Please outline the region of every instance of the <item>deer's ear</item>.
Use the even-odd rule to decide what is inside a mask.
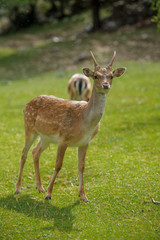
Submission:
[[[88,68],[83,68],[83,73],[88,77],[92,77],[93,76],[93,72]]]
[[[126,70],[126,68],[119,68],[113,71],[113,77],[120,77]]]

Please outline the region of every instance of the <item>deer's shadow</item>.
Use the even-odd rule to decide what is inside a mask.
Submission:
[[[16,212],[25,214],[28,217],[30,217],[42,219],[46,221],[52,221],[52,226],[46,229],[50,229],[54,230],[56,228],[60,231],[70,232],[71,231],[73,226],[73,222],[75,218],[72,214],[72,209],[76,206],[80,204],[80,201],[77,200],[74,204],[64,207],[60,208],[55,206],[49,201],[43,200],[45,201],[38,201],[34,199],[32,199],[29,195],[25,195],[16,197],[13,195],[7,195],[9,196],[0,199],[0,207],[3,208],[16,211]]]

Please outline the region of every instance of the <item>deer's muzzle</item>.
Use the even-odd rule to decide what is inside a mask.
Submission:
[[[102,88],[105,89],[110,89],[110,85],[108,83],[104,83],[103,85],[102,83]]]

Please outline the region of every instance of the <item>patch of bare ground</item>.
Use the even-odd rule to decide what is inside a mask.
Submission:
[[[68,32],[66,28],[61,31],[57,28],[48,28],[48,31],[38,31],[24,32],[9,36],[0,38],[0,50],[5,51],[5,48],[11,48],[14,52],[14,56],[0,57],[1,66],[3,70],[4,77],[13,78],[11,73],[8,77],[6,70],[6,66],[10,65],[10,69],[15,68],[15,63],[17,68],[23,69],[22,75],[34,74],[41,72],[63,69],[71,69],[83,66],[87,64],[91,65],[89,50],[92,50],[96,56],[100,64],[105,64],[100,60],[106,58],[106,61],[112,54],[115,49],[117,52],[117,61],[125,60],[148,61],[159,61],[160,57],[160,31],[158,31],[155,25],[145,26],[141,27],[136,25],[134,26],[127,26],[119,29],[118,31],[110,33],[103,31],[92,33],[88,33],[79,28],[78,30],[74,28]]]

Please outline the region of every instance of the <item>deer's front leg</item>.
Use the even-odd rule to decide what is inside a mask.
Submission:
[[[86,146],[80,147],[78,149],[78,161],[79,177],[79,195],[82,201],[88,201],[88,200],[85,194],[84,189],[83,174],[85,166],[85,160],[86,152],[88,147],[88,143]]]
[[[60,145],[62,144],[58,145],[57,154],[56,162],[55,167],[54,173],[53,174],[49,185],[47,190],[47,194],[45,199],[51,199],[53,187],[56,177],[62,166],[63,162],[63,158],[67,147],[66,145]]]

